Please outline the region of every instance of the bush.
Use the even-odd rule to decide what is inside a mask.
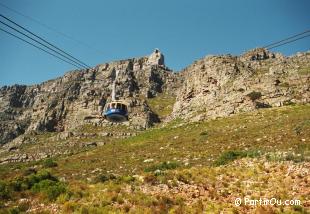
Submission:
[[[262,96],[261,92],[256,92],[254,91],[248,94],[246,95],[253,101],[254,101],[258,99]]]
[[[23,175],[26,176],[37,173],[37,170],[33,168],[28,168],[24,171]]]
[[[232,161],[233,161],[241,157],[244,157],[244,153],[239,151],[228,151],[221,154],[221,155],[215,162],[215,164],[216,166],[225,165]]]
[[[208,136],[208,132],[206,131],[204,131],[199,134],[202,136]]]
[[[0,199],[6,199],[10,198],[10,192],[8,186],[5,182],[1,181],[0,182]]]
[[[253,158],[261,156],[262,152],[259,150],[248,150],[250,151],[243,152],[246,157]]]
[[[12,214],[19,214],[20,213],[20,209],[19,211],[18,207],[13,207],[15,208],[11,208],[7,211],[10,211],[7,213]]]
[[[127,175],[129,176],[123,176],[118,179],[124,182],[129,183],[135,181],[135,178],[131,176]]]
[[[28,189],[23,185],[23,181],[19,178],[17,179],[16,179],[12,181],[9,183],[10,189],[14,190],[12,191],[17,191],[17,192],[21,191],[25,189]]]
[[[31,189],[33,192],[38,193],[43,193],[50,201],[54,200],[61,194],[66,192],[66,186],[61,182],[49,180],[43,180],[35,184]]]
[[[146,168],[144,171],[147,172],[153,172],[157,170],[163,171],[177,168],[179,165],[179,163],[175,162],[164,162],[157,165],[154,165]]]
[[[37,174],[33,174],[29,176],[25,179],[25,183],[28,187],[29,190],[34,184],[38,183],[43,180],[59,181],[58,180],[58,179],[50,174],[51,173],[45,170],[41,170],[43,171],[39,171]]]
[[[19,192],[22,191],[31,189],[32,191],[37,193],[41,193],[46,196],[49,200],[54,200],[61,194],[66,192],[66,187],[64,183],[58,181],[58,179],[45,170],[42,170],[35,174],[32,174],[28,176],[15,179],[11,181],[7,184],[3,182],[0,181],[0,199],[4,199],[9,198],[10,192],[11,191]]]
[[[284,160],[288,161],[292,161],[296,163],[305,161],[305,159],[304,154],[295,155],[294,153],[288,153],[284,158]]]
[[[103,183],[110,180],[115,180],[116,178],[116,176],[112,174],[100,174],[94,178],[93,182],[95,183],[99,183],[99,182]]]
[[[303,207],[299,205],[293,205],[292,207],[294,211],[296,211],[302,213],[307,213],[303,211],[305,211]]]
[[[214,162],[215,166],[225,165],[239,158],[248,157],[252,158],[257,157],[261,155],[261,152],[258,150],[252,150],[248,151],[227,151],[221,154],[219,158]]]
[[[56,162],[51,159],[47,159],[43,162],[43,166],[46,168],[48,168],[57,167],[58,165]]]

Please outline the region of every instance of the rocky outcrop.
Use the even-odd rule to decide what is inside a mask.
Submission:
[[[160,51],[159,49],[155,49],[153,53],[149,56],[148,60],[148,64],[151,65],[165,66],[164,60],[164,56]]]
[[[209,56],[197,61],[193,64],[182,71],[185,81],[178,94],[177,101],[174,106],[173,118],[179,117],[192,120],[202,120],[211,118],[227,116],[232,114],[254,110],[258,108],[262,108],[286,105],[297,103],[309,103],[310,99],[310,77],[309,73],[310,65],[310,53],[305,53],[290,57],[285,57],[279,54],[275,54],[263,49],[255,49],[246,53],[239,57],[229,55],[217,56]]]
[[[165,64],[163,54],[157,49],[149,56],[118,61],[102,64],[88,70],[76,70],[67,73],[63,76],[37,85],[27,86],[5,86],[0,89],[0,145],[16,139],[20,143],[18,136],[23,135],[30,135],[34,132],[60,132],[69,133],[86,124],[92,124],[96,126],[114,126],[109,122],[104,120],[101,115],[105,105],[111,100],[112,83],[115,79],[116,97],[127,103],[129,108],[129,122],[123,123],[133,129],[145,129],[160,121],[159,117],[149,106],[147,100],[163,93],[176,98],[172,115],[167,119],[182,118],[191,121],[204,120],[262,108],[300,103],[309,103],[310,99],[309,69],[310,65],[310,53],[301,53],[291,57],[286,57],[280,54],[272,53],[265,49],[259,48],[250,51],[240,56],[225,55],[219,56],[208,56],[195,62],[179,73],[172,72]]]
[[[153,97],[160,93],[170,93],[175,94],[178,82],[177,74],[165,67],[162,54],[157,50],[148,57],[136,58],[107,63],[99,65],[92,69],[86,70],[77,70],[67,73],[62,77],[42,83],[42,84],[30,86],[17,86],[4,87],[0,89],[0,106],[1,112],[0,131],[0,144],[6,143],[22,134],[28,134],[34,131],[46,131],[53,132],[70,131],[84,124],[107,125],[112,125],[101,117],[105,104],[111,100],[112,82],[115,79],[116,69],[119,73],[116,80],[116,97],[127,103],[129,107],[129,120],[126,124],[132,128],[143,129],[149,127],[154,123],[159,122],[157,115],[149,108],[145,99]]]

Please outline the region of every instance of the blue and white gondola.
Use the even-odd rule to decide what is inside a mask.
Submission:
[[[107,104],[105,109],[103,113],[104,118],[111,122],[123,122],[128,120],[128,112],[127,105],[122,102],[118,101],[114,101]]]

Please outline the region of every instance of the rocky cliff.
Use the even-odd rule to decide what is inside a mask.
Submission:
[[[238,57],[229,55],[217,56],[208,56],[197,61],[182,71],[185,81],[178,93],[172,116],[175,118],[179,117],[192,120],[201,120],[218,117],[222,117],[241,112],[251,111],[260,108],[276,107],[298,103],[309,103],[310,99],[310,53],[301,53],[291,57],[284,57],[283,55],[271,53],[264,49],[254,49]]]
[[[112,83],[118,70],[116,82],[116,97],[128,103],[129,109],[129,121],[124,124],[133,129],[145,129],[160,121],[160,117],[153,110],[147,101],[164,94],[176,98],[172,114],[165,120],[171,120],[175,118],[182,118],[188,120],[203,120],[263,108],[301,103],[308,103],[310,99],[310,52],[303,53],[290,57],[285,57],[280,54],[271,53],[264,49],[254,49],[240,56],[225,55],[221,56],[208,56],[195,62],[180,72],[174,72],[165,66],[163,54],[157,49],[149,56],[124,60],[102,64],[88,70],[76,70],[67,73],[63,76],[37,85],[27,86],[16,85],[12,86],[5,86],[0,89],[0,144],[4,144],[24,134],[30,135],[37,132],[68,132],[76,129],[86,124],[91,124],[97,126],[108,126],[115,125],[104,120],[101,116],[102,111],[105,105],[111,98]]]
[[[0,107],[1,111],[0,118],[0,143],[4,144],[24,133],[29,134],[36,132],[60,132],[73,130],[84,124],[91,124],[103,126],[112,124],[104,120],[101,115],[105,104],[111,100],[112,81],[115,79],[116,70],[118,70],[118,76],[116,80],[116,97],[126,102],[129,107],[129,120],[126,125],[138,129],[144,129],[159,121],[157,115],[152,112],[145,100],[155,96],[159,93],[165,93],[175,95],[176,88],[179,88],[180,82],[178,75],[166,67],[164,63],[164,57],[157,48],[149,57],[136,58],[101,64],[90,70],[77,70],[67,73],[62,77],[42,83],[43,84],[28,86],[17,85],[11,86],[5,86],[0,89]]]

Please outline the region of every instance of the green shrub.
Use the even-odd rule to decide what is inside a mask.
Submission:
[[[175,162],[171,162],[167,161],[169,162],[163,162],[159,164],[155,165],[145,168],[144,172],[153,172],[157,170],[163,171],[177,168],[179,165],[179,163]]]
[[[28,186],[28,190],[29,189],[34,185],[37,183],[38,183],[43,180],[46,180],[57,181],[58,179],[50,174],[51,173],[45,170],[41,170],[43,171],[39,171],[37,174],[33,174],[29,176],[25,179],[24,184]]]
[[[296,211],[302,213],[307,213],[303,211],[305,211],[303,207],[299,205],[293,205],[292,207],[294,211]]]
[[[61,194],[66,192],[66,186],[61,182],[50,180],[43,180],[38,183],[35,184],[31,189],[33,192],[38,193],[43,193],[50,201],[54,200]]]
[[[52,159],[47,159],[43,162],[43,166],[46,168],[49,168],[56,167],[59,165]]]
[[[0,182],[0,199],[10,198],[9,197],[9,191],[13,191],[18,192],[31,189],[33,192],[37,193],[41,193],[46,196],[49,200],[54,200],[61,194],[66,192],[66,185],[63,183],[58,181],[58,179],[45,170],[42,170],[35,174],[32,174],[28,176],[24,177],[20,177],[11,181],[7,184],[3,182]]]
[[[99,182],[103,183],[107,181],[116,179],[116,176],[112,174],[100,174],[94,178],[93,182],[95,183],[99,183]]]
[[[7,211],[9,211],[9,214],[19,214],[20,213],[20,209],[19,211],[18,207],[13,207],[15,208],[11,208]]]
[[[250,93],[246,95],[253,101],[257,100],[258,99],[262,96],[261,92],[257,92],[253,91]]]
[[[131,176],[127,175],[129,176],[122,176],[118,179],[126,183],[129,183],[135,181],[135,178]]]
[[[17,192],[21,191],[25,189],[27,189],[23,184],[23,183],[22,179],[18,178],[16,179],[15,179],[9,183],[10,189],[14,190],[12,191],[17,191]]]
[[[10,198],[10,192],[8,186],[5,182],[1,181],[0,182],[0,199],[6,199]]]
[[[285,154],[287,155],[285,156],[281,159],[288,161],[292,161],[296,163],[305,161],[305,159],[304,154],[300,154],[298,156],[298,154],[296,155],[292,153],[287,153],[289,154]]]
[[[262,155],[262,152],[259,150],[248,150],[250,151],[245,151],[243,152],[246,157],[253,158],[258,157]]]
[[[208,136],[208,131],[204,131],[200,133],[200,136]]]
[[[258,150],[252,150],[248,151],[227,151],[221,154],[219,158],[214,162],[215,166],[225,165],[239,158],[248,157],[252,158],[257,157],[261,155],[261,152]]]
[[[37,170],[33,168],[28,168],[24,171],[23,175],[26,176],[37,173]]]
[[[227,151],[223,153],[222,153],[219,158],[215,161],[215,165],[218,166],[228,164],[228,163],[237,159],[241,157],[244,157],[245,156],[243,152],[239,151]]]

